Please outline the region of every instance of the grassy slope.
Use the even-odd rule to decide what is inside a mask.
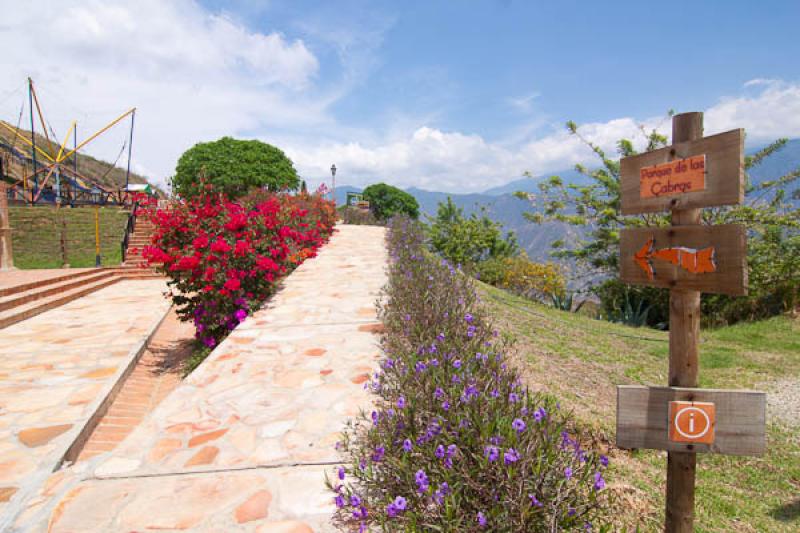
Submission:
[[[486,299],[504,333],[515,338],[520,366],[532,387],[546,390],[560,396],[563,405],[576,413],[581,426],[589,429],[603,446],[614,442],[615,384],[666,384],[668,341],[666,332],[635,328],[594,320],[582,315],[566,313],[533,303],[485,285]],[[696,531],[798,531],[800,523],[800,427],[788,428],[770,420],[768,431],[768,453],[759,459],[704,455],[698,458],[697,512]],[[765,388],[765,383],[792,376],[800,378],[800,321],[785,316],[757,323],[739,325],[702,333],[700,382],[703,388]],[[641,450],[632,453],[611,449],[614,464],[611,487],[618,500],[620,526],[627,530],[637,525],[647,531],[660,529],[663,519],[663,493],[666,460],[663,452]]]
[[[95,267],[95,228],[93,208],[68,208],[11,206],[9,210],[15,266],[22,269],[45,268],[60,268],[64,263],[61,242],[61,231],[65,226],[66,262],[73,267]],[[101,256],[102,266],[117,266],[121,261],[121,251],[120,246],[128,216],[128,212],[115,208],[99,208]]]

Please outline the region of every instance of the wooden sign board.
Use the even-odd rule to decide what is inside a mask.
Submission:
[[[679,143],[661,149],[624,158],[620,162],[621,198],[621,211],[626,215],[675,209],[684,209],[739,204],[744,200],[744,130],[738,129],[697,140]]]
[[[624,449],[653,449],[683,452],[702,452],[732,455],[762,455],[766,448],[766,394],[757,391],[720,390],[668,387],[617,386],[617,446]],[[713,405],[713,414],[710,418],[711,425],[701,438],[691,438],[700,433],[701,425],[706,422],[699,414],[695,419],[695,427],[683,426],[690,438],[682,440],[669,438],[674,435],[675,417],[681,410],[670,412],[671,405],[700,406],[708,414],[708,404]],[[687,411],[683,411],[678,422],[682,424],[688,424]],[[713,429],[712,439],[703,438]]]
[[[694,226],[677,226],[657,228],[635,228],[622,230],[620,242],[620,278],[624,283],[734,295],[747,295],[746,235],[744,227],[739,225],[720,225],[714,226],[698,225]]]

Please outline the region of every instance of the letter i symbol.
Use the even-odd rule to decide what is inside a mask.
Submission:
[[[690,413],[689,416],[689,431],[690,433],[694,433],[694,413]]]

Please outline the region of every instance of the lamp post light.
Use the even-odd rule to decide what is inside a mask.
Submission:
[[[334,163],[331,167],[332,181],[332,198],[334,202],[336,202],[335,193],[336,188],[335,183],[335,177],[337,169]]]

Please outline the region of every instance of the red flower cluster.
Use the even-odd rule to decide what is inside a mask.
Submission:
[[[173,300],[182,319],[194,321],[197,337],[208,346],[215,346],[252,311],[274,292],[276,281],[307,258],[315,256],[317,250],[331,235],[336,218],[335,208],[332,202],[315,195],[293,195],[258,192],[237,202],[230,201],[222,195],[209,191],[185,201],[173,202],[168,209],[158,209],[155,200],[145,200],[139,211],[139,215],[151,220],[156,228],[151,245],[142,251],[151,266],[169,277]]]

